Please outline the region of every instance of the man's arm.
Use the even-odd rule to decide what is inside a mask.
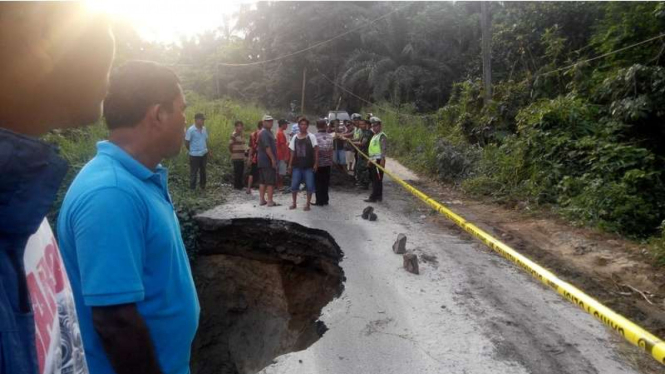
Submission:
[[[270,160],[273,168],[276,167],[277,163],[276,162],[275,156],[273,155],[272,148],[268,146],[268,147],[264,148],[266,149],[266,153]]]
[[[289,160],[288,165],[288,170],[287,170],[289,174],[291,174],[293,159],[293,152],[290,152]]]
[[[292,137],[289,142],[289,155],[288,170],[288,174],[291,174],[293,159],[294,159],[295,141],[295,137]]]
[[[212,151],[210,147],[209,148],[208,139],[209,137],[207,133],[207,131],[204,127],[205,134],[205,138],[204,139],[205,143],[205,147],[207,151],[207,155],[210,159],[212,156]]]
[[[93,325],[100,338],[105,351],[110,362],[117,374],[132,374],[136,373],[157,374],[162,374],[154,351],[154,347],[147,327],[137,310],[134,303],[110,306],[98,307],[92,307],[92,315]]]
[[[189,129],[188,129],[185,134],[185,145],[187,150],[189,151],[190,149],[191,131],[190,133]]]
[[[369,142],[371,138],[372,137],[364,136],[363,136],[359,142],[361,147],[366,147]]]
[[[315,158],[313,170],[316,172],[318,168],[319,156],[319,147],[317,146],[315,146],[314,149],[315,150],[314,154]]]

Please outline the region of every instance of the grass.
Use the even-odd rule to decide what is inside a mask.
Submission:
[[[228,148],[228,141],[233,130],[233,125],[236,120],[245,122],[246,139],[264,113],[264,109],[254,105],[248,105],[225,99],[212,101],[208,101],[193,93],[186,93],[188,107],[186,113],[188,127],[196,113],[204,113],[206,117],[206,127],[209,134],[208,148],[212,151],[208,163],[208,183],[205,191],[189,189],[189,169],[188,156],[184,146],[177,157],[163,161],[163,165],[169,169],[169,189],[179,218],[183,239],[190,257],[195,256],[197,231],[193,218],[196,214],[220,204],[224,202],[230,180],[231,163]],[[44,136],[44,140],[59,147],[61,156],[67,160],[70,166],[48,218],[53,228],[56,226],[57,216],[65,194],[75,176],[86,163],[96,155],[96,142],[108,139],[108,131],[101,121],[89,127],[54,131]]]
[[[437,138],[433,125],[427,123],[422,117],[409,115],[408,113],[390,112],[380,108],[372,112],[382,120],[383,130],[387,135],[389,140],[389,146],[388,153],[390,157],[394,157],[398,159],[408,167],[418,172],[423,172],[432,175],[436,173],[436,157],[435,146]]]

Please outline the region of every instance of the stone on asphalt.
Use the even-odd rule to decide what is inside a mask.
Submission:
[[[369,219],[370,216],[373,212],[374,208],[370,206],[369,206],[365,208],[364,209],[362,214],[362,218],[365,219]]]
[[[397,238],[397,239],[393,245],[393,252],[397,254],[402,254],[406,253],[406,240],[407,238],[405,234],[400,233]]]
[[[403,255],[403,265],[406,270],[411,273],[415,274],[419,274],[419,272],[418,259],[416,254],[410,252]]]
[[[376,221],[377,219],[377,215],[374,213],[370,213],[369,216],[369,221]]]

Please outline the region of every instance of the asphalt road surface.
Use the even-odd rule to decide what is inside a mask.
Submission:
[[[304,194],[299,195],[299,210],[289,211],[290,195],[278,195],[275,200],[283,205],[271,208],[259,207],[256,192],[251,196],[235,191],[227,203],[203,214],[215,218],[269,217],[297,222],[305,226],[327,230],[335,239],[346,254],[342,264],[347,277],[346,289],[341,297],[327,305],[321,318],[330,329],[319,341],[306,350],[279,357],[262,374],[333,374],[500,373],[602,373],[637,373],[616,350],[619,338],[598,321],[565,301],[502,258],[467,237],[457,235],[427,221],[428,210],[406,192],[387,178],[384,193],[384,203],[373,204],[379,220],[372,223],[360,218],[367,192],[351,189],[332,189],[330,207],[313,207],[311,212],[303,212]],[[402,256],[392,253],[392,244],[400,232],[408,235],[407,248],[420,256],[420,275],[408,274],[402,267]],[[387,166],[408,180],[415,177],[390,159]]]

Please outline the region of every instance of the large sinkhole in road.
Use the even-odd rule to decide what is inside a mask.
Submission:
[[[328,328],[319,319],[323,307],[343,292],[345,278],[340,263],[343,253],[332,237],[325,231],[307,228],[292,222],[257,218],[217,219],[197,217],[200,228],[199,255],[192,266],[201,305],[201,320],[192,353],[192,374],[254,374],[270,364],[275,357],[291,352],[304,350],[318,340]]]

